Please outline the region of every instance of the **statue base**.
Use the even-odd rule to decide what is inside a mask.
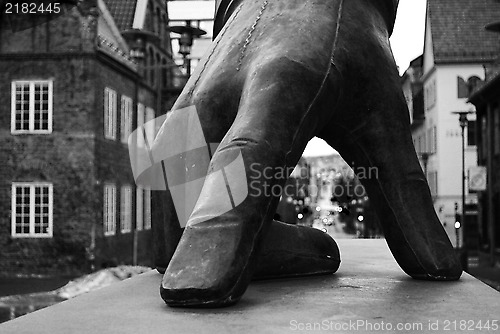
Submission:
[[[318,330],[368,333],[378,331],[389,332],[387,325],[392,327],[397,332],[395,325],[418,326],[406,332],[444,332],[447,327],[450,332],[458,332],[461,320],[468,321],[467,325],[489,322],[491,332],[492,320],[498,319],[498,303],[500,293],[466,273],[457,282],[439,282],[414,280],[407,276],[397,265],[384,240],[355,240],[339,239],[338,243],[343,259],[340,269],[334,275],[252,282],[247,291],[238,304],[223,309],[181,309],[168,307],[159,297],[159,288],[162,276],[154,270],[108,287],[24,316],[0,325],[0,333],[124,333],[228,333],[232,332],[285,333],[296,331]]]

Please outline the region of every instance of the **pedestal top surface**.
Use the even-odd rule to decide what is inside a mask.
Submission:
[[[338,240],[342,261],[340,269],[335,275],[290,279],[252,282],[241,301],[235,306],[219,309],[181,309],[167,307],[159,296],[159,287],[162,276],[154,270],[114,285],[35,312],[0,325],[0,333],[123,333],[256,333],[327,332],[348,333],[399,332],[404,333],[453,332],[497,332],[490,325],[500,322],[500,293],[465,273],[458,282],[433,282],[413,280],[401,271],[391,254],[384,240]],[[480,328],[489,321],[490,329]]]

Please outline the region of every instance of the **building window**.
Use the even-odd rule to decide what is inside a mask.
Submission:
[[[432,154],[436,153],[437,149],[437,128],[435,125],[427,130],[427,139],[426,152],[430,154]]]
[[[126,96],[122,96],[121,99],[121,143],[128,144],[128,139],[131,133],[132,129],[132,105],[133,107],[132,99]]]
[[[417,141],[416,152],[419,154],[424,153],[426,149],[426,138],[425,131],[424,133],[420,135],[417,137]]]
[[[121,220],[121,233],[126,233],[131,232],[132,228],[132,190],[131,186],[121,186],[121,194],[120,198],[121,202],[120,210]]]
[[[14,134],[30,133],[37,134],[46,134],[52,132],[53,95],[53,81],[13,81],[11,91],[11,132]]]
[[[430,171],[432,172],[428,172],[428,182],[430,190],[432,196],[435,197],[438,195],[438,184],[437,171]]]
[[[149,61],[148,65],[149,67],[149,81],[151,85],[151,86],[155,86],[156,80],[156,66],[155,61],[154,52],[152,48],[150,48],[148,49]]]
[[[458,76],[457,79],[457,97],[460,98],[467,98],[469,94],[469,91],[468,86],[466,82],[463,77]]]
[[[53,233],[53,189],[52,184],[44,183],[12,183],[12,229],[11,233],[12,237],[26,237],[35,238],[52,237]]]
[[[162,71],[161,65],[162,65],[161,61],[161,57],[159,53],[156,53],[156,58],[155,63],[157,67],[158,71],[157,75],[158,75],[156,84],[159,86],[163,85],[162,84]]]
[[[429,83],[425,88],[424,101],[425,109],[426,111],[432,108],[436,103],[436,94],[437,96],[436,87],[436,82],[437,81],[433,80],[429,82]]]
[[[104,200],[103,217],[104,235],[107,236],[114,235],[116,231],[116,186],[113,184],[106,184],[104,187]]]
[[[475,76],[470,76],[466,82],[462,77],[458,76],[457,79],[457,94],[458,98],[467,98],[472,95],[472,94],[482,83],[482,81],[479,77]]]
[[[155,26],[156,31],[155,32],[162,37],[163,31],[162,32],[161,17],[161,12],[159,8],[156,8],[156,18],[155,16],[156,28]]]
[[[476,121],[468,121],[467,130],[467,145],[470,146],[476,146],[477,141],[476,134]]]
[[[167,62],[165,58],[162,59],[161,74],[161,81],[162,87],[168,87],[168,77],[169,77],[167,73],[168,73]]]
[[[139,129],[144,125],[145,117],[145,107],[143,104],[139,103],[138,102],[137,111],[137,128]],[[142,135],[138,135],[140,136],[137,136],[137,146],[142,148],[144,145],[144,140]]]
[[[432,132],[432,127],[427,129],[426,137],[427,139],[425,148],[425,152],[428,153],[432,153],[432,149],[433,143],[432,135],[433,131]]]
[[[433,126],[432,131],[432,140],[431,153],[437,153],[437,146],[438,148],[437,141],[437,126]]]
[[[483,82],[479,77],[475,76],[470,76],[467,82],[468,93],[468,97],[472,95],[476,90],[477,88],[481,86]]]
[[[144,198],[143,193],[144,195],[144,191],[141,187],[137,187],[136,192],[136,229],[139,230],[143,230],[144,222]]]
[[[154,124],[148,124],[145,128],[146,133],[149,144],[149,146],[151,146],[153,142],[155,134],[155,128]],[[153,109],[149,107],[146,107],[145,119],[145,123],[149,122],[154,121],[155,115],[155,113]]]
[[[428,153],[429,151],[430,136],[430,132],[428,129],[426,133],[425,130],[422,134],[422,151],[419,152],[423,153]]]
[[[106,87],[104,91],[104,138],[114,140],[116,139],[117,117],[117,96],[115,91],[107,87]]]
[[[165,14],[162,14],[162,27],[163,35],[161,39],[161,44],[164,49],[168,50],[169,48],[168,38],[168,34],[166,34],[167,19]],[[171,50],[170,51],[171,53]]]
[[[152,221],[151,212],[151,190],[149,189],[145,189],[144,192],[144,229],[151,229],[151,219]]]

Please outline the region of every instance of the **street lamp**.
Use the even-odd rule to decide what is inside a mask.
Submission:
[[[470,111],[457,111],[451,113],[459,115],[459,123],[461,128],[462,134],[462,212],[461,227],[464,228],[465,224],[465,217],[466,213],[465,208],[465,183],[466,179],[465,168],[465,129],[468,123],[467,115],[474,113]]]
[[[151,32],[139,29],[129,29],[122,32],[122,34],[129,43],[131,51],[130,52],[130,56],[138,62],[144,60],[145,56],[146,43],[157,43],[159,40],[159,36]]]
[[[179,42],[179,53],[183,56],[184,64],[186,71],[187,76],[190,76],[191,72],[191,64],[190,60],[188,56],[191,52],[192,47],[194,39],[206,34],[206,31],[196,27],[191,26],[191,21],[186,19],[186,25],[180,26],[172,26],[167,28],[170,32],[176,33],[180,35]]]

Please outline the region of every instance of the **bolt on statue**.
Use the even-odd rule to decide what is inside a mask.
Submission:
[[[322,138],[341,153],[345,160],[368,169],[377,167],[379,177],[362,180],[379,217],[389,248],[402,269],[413,278],[431,280],[458,280],[462,271],[451,244],[434,211],[430,192],[413,147],[409,129],[409,116],[389,42],[396,14],[398,0],[218,0],[214,29],[215,39],[172,109],[176,116],[167,118],[151,146],[153,151],[161,151],[166,144],[161,137],[168,127],[176,128],[175,120],[183,109],[195,110],[208,152],[204,157],[189,158],[188,150],[205,150],[202,145],[187,147],[162,157],[157,172],[166,175],[165,198],[152,203],[162,213],[154,224],[156,267],[165,274],[160,288],[162,297],[169,306],[216,307],[230,305],[240,299],[252,278],[284,277],[336,272],[341,259],[337,246],[328,234],[311,228],[288,225],[272,220],[280,197],[274,195],[250,196],[239,188],[246,186],[256,168],[289,168],[295,166],[309,140],[315,136]],[[185,185],[190,182],[196,196],[183,214],[175,213],[174,202],[190,197]],[[168,165],[175,171],[176,159],[192,167],[186,168],[181,182],[172,182]],[[254,186],[284,185],[286,179],[263,179]],[[197,134],[185,133],[186,142]],[[185,220],[186,228],[182,228],[178,220]],[[241,164],[234,164],[241,157]]]

